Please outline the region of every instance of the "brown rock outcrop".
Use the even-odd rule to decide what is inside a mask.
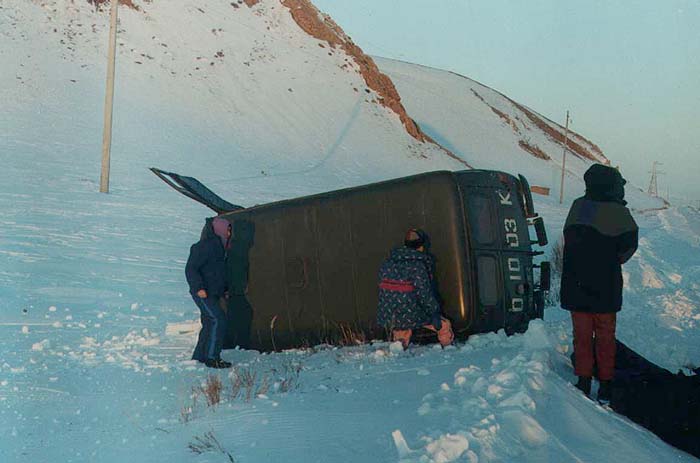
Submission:
[[[118,0],[119,4],[123,5],[135,10],[139,11],[140,9],[139,7],[132,2],[132,0]],[[94,8],[99,8],[101,5],[109,2],[109,0],[87,0],[88,4],[92,4],[96,7]]]
[[[544,152],[539,146],[531,144],[524,140],[519,140],[518,145],[524,150],[534,156],[540,159],[546,160],[550,160],[552,158]]]
[[[573,139],[577,137],[584,140],[581,136],[569,130],[569,137],[566,141],[568,150],[577,156],[583,158],[596,162],[610,163],[597,146],[589,142],[595,154],[590,151]],[[548,136],[555,141],[563,145],[565,140],[565,133],[554,128],[538,115],[524,106],[512,100],[509,100],[521,111],[541,130]]]
[[[367,55],[344,32],[341,27],[328,16],[323,14],[308,0],[281,0],[282,4],[289,9],[292,16],[301,29],[311,36],[326,42],[333,48],[339,47],[354,59],[367,86],[378,95],[378,103],[390,109],[398,115],[406,130],[411,136],[422,142],[429,142],[439,146],[455,159],[469,167],[468,163],[441,146],[422,131],[415,121],[409,117],[401,102],[400,96],[393,83],[389,77],[380,72],[375,62]]]
[[[606,157],[601,149],[595,144],[581,135],[569,129],[569,138],[567,142],[568,149],[577,156],[608,165],[610,165],[610,160]],[[565,136],[563,127],[553,122],[552,124],[558,126],[561,131],[554,128],[544,120],[544,118],[500,92],[484,85],[479,84],[497,93],[507,100],[523,113],[539,128],[548,136],[555,141],[563,144]],[[497,114],[501,115],[489,105],[477,92],[472,89],[473,94],[492,109]],[[450,72],[459,77],[471,81],[473,80],[456,72]],[[576,138],[588,145],[588,149],[575,141]],[[516,134],[521,132],[514,127]],[[519,145],[524,149],[523,145]],[[520,120],[517,116],[516,119]]]
[[[509,125],[510,125],[513,130],[518,134],[520,134],[520,130],[515,122],[505,113],[497,109],[488,103],[486,101],[482,96],[473,89],[471,89],[472,93],[481,101],[486,105],[498,116]]]

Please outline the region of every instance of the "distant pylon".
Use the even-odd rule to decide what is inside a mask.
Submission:
[[[648,189],[648,194],[654,197],[658,197],[658,175],[664,173],[657,171],[657,165],[661,165],[663,164],[657,161],[653,161],[652,166],[650,183]]]

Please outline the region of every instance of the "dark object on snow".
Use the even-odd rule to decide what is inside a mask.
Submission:
[[[376,276],[380,264],[409,227],[421,227],[434,241],[431,251],[437,262],[435,280],[445,316],[451,320],[458,336],[504,329],[509,333],[526,330],[529,320],[543,316],[542,294],[534,280],[532,243],[529,233],[529,220],[535,217],[527,181],[502,172],[474,170],[454,172],[440,171],[246,208],[232,205],[230,209],[221,206],[224,202],[194,179],[153,169],[154,173],[178,191],[210,207],[234,225],[229,260],[229,291],[244,297],[236,300],[237,309],[230,300],[227,317],[241,317],[251,327],[233,326],[233,337],[244,339],[249,335],[251,349],[270,350],[340,340],[349,333],[362,333],[367,340],[382,336],[385,331],[376,325],[378,295]],[[241,250],[233,252],[239,239]]]
[[[206,366],[210,368],[221,369],[231,368],[232,364],[229,362],[225,361],[221,359],[211,359],[204,362]]]
[[[675,374],[654,364],[631,349],[621,342],[616,341],[616,365],[615,378],[611,384],[610,406],[613,410],[650,430],[667,443],[700,458],[700,375],[687,376],[680,372]],[[570,360],[575,363],[573,353]]]
[[[612,394],[611,407],[617,412],[652,431],[666,442],[695,456],[700,458],[700,375],[686,376],[682,373],[674,374],[650,362],[620,342],[617,342],[616,375],[612,385]]]

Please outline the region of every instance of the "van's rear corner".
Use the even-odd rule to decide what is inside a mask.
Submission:
[[[469,332],[474,333],[496,331],[503,328],[509,334],[525,331],[530,320],[543,317],[544,292],[549,290],[549,263],[545,261],[536,266],[533,259],[544,252],[533,250],[533,246],[546,246],[547,240],[542,219],[535,213],[528,181],[522,176],[516,177],[507,173],[495,171],[474,170],[455,173],[463,201],[470,259],[472,314]],[[535,229],[536,240],[530,238],[530,226]],[[536,268],[539,278],[535,284]]]

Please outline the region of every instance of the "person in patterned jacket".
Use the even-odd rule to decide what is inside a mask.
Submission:
[[[414,330],[418,328],[425,328],[437,332],[439,342],[444,346],[451,344],[454,338],[450,322],[441,315],[441,309],[433,288],[433,259],[426,251],[428,239],[424,231],[417,229],[410,229],[405,235],[404,246],[393,249],[379,270],[379,297],[377,323],[391,331],[392,341],[400,341],[406,350]]]

